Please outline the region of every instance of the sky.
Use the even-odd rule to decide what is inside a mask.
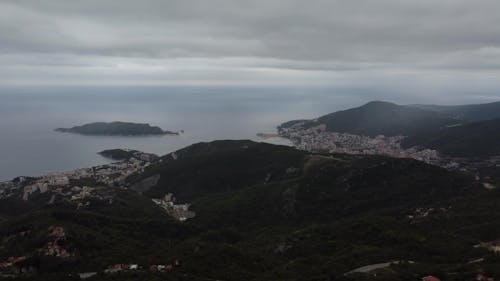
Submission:
[[[309,0],[140,0],[93,0],[79,1],[57,0],[0,0],[0,85],[173,85],[288,86],[374,89],[378,92],[400,92],[410,95],[439,96],[442,101],[457,100],[487,101],[500,99],[500,0]]]

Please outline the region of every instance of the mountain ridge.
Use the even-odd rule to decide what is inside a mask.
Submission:
[[[500,144],[498,141],[500,138],[500,119],[489,120],[467,123],[457,126],[450,127],[437,131],[417,136],[412,136],[403,140],[402,145],[407,147],[418,146],[435,149],[448,156],[461,157],[480,157],[500,155]]]
[[[439,112],[453,116],[456,118],[465,120],[469,122],[474,122],[500,118],[500,102],[495,102],[478,104],[456,105],[434,105],[416,104],[411,106],[434,111]]]
[[[313,120],[303,121],[304,127],[313,127],[321,124],[325,124],[328,131],[353,134],[374,136],[379,135],[386,135],[390,136],[399,135],[413,135],[432,130],[436,130],[444,126],[456,123],[456,120],[445,115],[433,111],[381,101],[372,101],[361,106],[344,110],[338,111],[325,115]],[[280,127],[288,127],[302,121],[291,121],[280,125]]]

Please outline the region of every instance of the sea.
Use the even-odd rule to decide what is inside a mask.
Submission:
[[[112,161],[96,154],[104,149],[125,148],[164,155],[194,143],[225,139],[247,139],[289,145],[288,140],[278,138],[260,139],[256,133],[275,133],[278,125],[286,121],[305,118],[314,118],[327,113],[359,104],[365,101],[363,97],[323,88],[297,87],[292,88],[280,87],[272,87],[188,86],[63,86],[13,86],[0,88],[0,181],[10,180],[18,176],[36,176],[48,173],[104,164]],[[98,121],[108,122],[115,121],[146,123],[160,127],[165,130],[178,131],[183,129],[184,133],[178,136],[88,136],[56,132],[54,128],[67,127]]]

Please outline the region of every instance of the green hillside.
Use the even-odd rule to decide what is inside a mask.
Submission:
[[[174,193],[176,197],[182,201],[191,200],[199,196],[204,195],[235,190],[244,187],[289,178],[297,175],[293,172],[287,172],[288,167],[292,169],[301,166],[306,155],[302,152],[286,146],[277,146],[246,141],[216,141],[218,142],[196,144],[175,152],[177,159],[173,159],[171,155],[164,156],[162,162],[146,170],[139,178],[144,178],[160,174],[161,176],[157,184],[144,193],[152,197],[159,197],[168,192]]]
[[[306,122],[304,126],[308,127],[325,124],[328,131],[373,136],[381,134],[389,136],[398,135],[414,135],[439,129],[447,125],[458,123],[456,120],[445,115],[432,111],[409,106],[396,105],[392,103],[379,101],[374,101],[359,107],[336,112]],[[299,121],[291,121],[280,125],[284,128],[294,124]]]
[[[102,270],[113,263],[132,263],[147,264],[180,260],[181,265],[166,273],[152,273],[148,271],[124,272],[114,275],[99,275],[87,280],[420,280],[422,276],[433,274],[445,280],[465,280],[481,269],[491,276],[499,277],[498,256],[474,245],[500,237],[500,214],[494,211],[500,200],[499,190],[486,190],[469,177],[412,160],[361,156],[312,154],[286,147],[247,141],[217,141],[197,144],[168,155],[142,173],[128,178],[131,186],[153,176],[160,179],[142,190],[142,194],[114,188],[115,199],[111,204],[97,203],[82,211],[71,209],[63,205],[39,206],[22,214],[10,214],[8,219],[0,224],[0,258],[33,252],[47,242],[47,228],[56,225],[63,226],[67,234],[68,247],[76,252],[73,258],[65,260],[42,257],[34,258],[31,262],[40,268],[35,280],[68,280],[68,273]],[[147,198],[158,198],[172,192],[179,202],[190,203],[197,216],[181,223],[167,216]],[[380,270],[377,276],[359,273],[343,275],[356,268],[394,260],[415,261]],[[27,229],[32,230],[28,236],[19,237],[11,235]],[[485,258],[480,264],[467,264],[477,258]]]
[[[470,122],[487,120],[500,118],[500,102],[494,102],[492,103],[481,104],[463,105],[451,106],[429,105],[414,105],[414,107],[439,112],[460,119]]]
[[[491,156],[500,154],[500,119],[495,119],[486,121],[470,123],[462,125],[447,128],[431,133],[414,136],[404,140],[403,145],[410,147],[413,146],[420,146],[435,149],[449,156],[466,157]]]
[[[450,272],[448,280],[454,280],[451,273],[461,267],[463,272],[462,278],[471,274],[477,269],[473,266],[466,266],[466,262],[486,253],[480,249],[474,250],[473,245],[479,241],[495,239],[499,225],[496,221],[497,214],[488,209],[500,199],[498,191],[485,191],[469,178],[412,160],[380,157],[361,157],[342,155],[318,155],[295,151],[289,148],[248,142],[222,141],[197,145],[177,153],[177,159],[167,156],[159,166],[153,167],[141,177],[160,174],[160,181],[144,194],[157,196],[171,192],[190,202],[197,216],[185,224],[207,230],[196,240],[200,250],[197,255],[188,257],[196,259],[189,271],[221,278],[218,265],[229,264],[231,273],[225,271],[226,278],[241,280],[329,280],[369,280],[364,276],[344,278],[343,273],[360,266],[401,258],[419,261],[418,265],[398,269],[379,280],[408,280],[408,276],[436,273]],[[190,188],[183,190],[175,183],[178,179],[172,171],[178,165],[182,166],[196,158],[203,164],[179,176]],[[428,217],[412,220],[407,216],[419,208],[440,209]],[[241,176],[217,183],[221,173],[211,173],[216,167]],[[259,159],[272,176],[263,181],[265,173],[261,166],[252,164],[253,159]],[[240,184],[250,171],[256,172],[246,184]],[[293,159],[287,167],[278,159]],[[225,251],[221,252],[215,245],[225,245]],[[248,164],[248,166],[226,164],[239,162]],[[190,173],[195,179],[187,181]],[[223,186],[230,186],[233,188],[217,189]],[[197,157],[201,151],[206,157]],[[208,266],[200,268],[200,263]],[[197,175],[205,175],[197,179]]]

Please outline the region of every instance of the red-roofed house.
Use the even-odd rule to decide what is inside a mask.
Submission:
[[[441,281],[440,279],[434,276],[425,276],[427,277],[423,277],[422,280],[423,281]]]
[[[479,281],[486,281],[487,279],[487,278],[484,274],[480,273],[479,272],[476,276],[476,280]]]

